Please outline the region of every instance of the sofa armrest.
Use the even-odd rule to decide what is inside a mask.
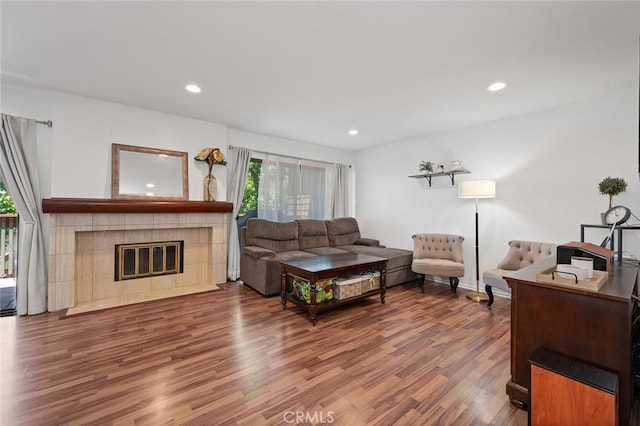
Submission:
[[[379,241],[379,240],[368,238],[358,238],[360,239],[356,240],[354,244],[358,245],[371,246],[380,246]]]
[[[265,257],[275,258],[276,254],[274,251],[257,246],[245,246],[243,249],[243,253],[255,259],[259,259]]]

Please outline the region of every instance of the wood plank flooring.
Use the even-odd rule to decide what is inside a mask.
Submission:
[[[509,374],[510,341],[509,300],[497,298],[493,309],[468,301],[462,288],[458,300],[451,297],[448,285],[426,284],[424,294],[419,293],[414,283],[388,289],[385,305],[376,297],[319,315],[315,328],[300,308],[281,309],[279,297],[265,298],[239,283],[229,283],[215,291],[66,317],[61,312],[28,317],[0,318],[1,346],[0,424],[5,425],[116,424],[166,425],[181,424],[206,425],[284,425],[288,424],[383,425],[526,425],[527,413],[511,406],[504,390]]]

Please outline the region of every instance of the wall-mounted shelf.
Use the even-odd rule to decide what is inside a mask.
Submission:
[[[428,173],[408,176],[411,178],[425,178],[428,182],[430,188],[432,183],[432,177],[445,176],[449,176],[451,180],[452,186],[455,184],[455,175],[462,174],[468,174],[471,172],[466,169],[461,169],[457,170],[440,172]]]

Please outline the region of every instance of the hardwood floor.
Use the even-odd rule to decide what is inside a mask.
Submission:
[[[377,297],[319,315],[315,328],[300,308],[282,310],[279,297],[265,298],[239,283],[227,283],[221,290],[67,317],[62,312],[28,317],[0,318],[1,344],[0,424],[7,425],[108,424],[283,425],[290,424],[383,425],[484,425],[526,425],[527,413],[511,406],[504,390],[509,374],[509,301],[498,297],[492,310],[467,300],[463,288],[458,299],[451,298],[448,285],[426,284],[424,294],[419,294],[414,283],[389,289],[385,305]]]

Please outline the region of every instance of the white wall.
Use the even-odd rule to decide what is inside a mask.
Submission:
[[[350,164],[353,160],[351,151],[335,149],[309,143],[256,134],[230,128],[228,130],[228,145],[249,148],[253,150],[303,158],[308,159],[333,163]]]
[[[453,233],[465,236],[464,246],[466,273],[460,285],[475,288],[474,200],[457,199],[457,183],[453,187],[448,177],[433,178],[433,185],[430,189],[424,179],[414,179],[407,176],[417,174],[419,160],[430,160],[438,164],[448,164],[452,160],[460,160],[473,173],[456,176],[457,180],[494,179],[498,182],[496,199],[479,200],[480,237],[480,271],[493,267],[506,254],[507,242],[512,239],[526,239],[561,243],[580,240],[580,223],[600,223],[600,213],[608,209],[608,198],[599,195],[597,184],[606,176],[623,176],[628,184],[628,190],[614,199],[614,204],[624,204],[640,217],[640,185],[638,175],[638,88],[615,92],[603,98],[444,133],[427,135],[416,139],[358,152],[356,159],[358,176],[356,213],[363,235],[378,238],[388,246],[413,249],[411,234],[423,232]],[[640,258],[640,233],[627,231],[625,235],[625,250]],[[587,232],[586,240],[600,244],[604,232],[596,230]]]
[[[189,153],[189,200],[202,200],[202,181],[207,172],[206,162],[192,160],[199,150],[205,147],[218,147],[227,153],[226,125],[182,117],[79,96],[56,92],[2,84],[2,112],[13,115],[53,121],[53,128],[38,126],[38,138],[41,178],[44,197],[111,198],[111,144],[115,143],[183,151]],[[224,200],[226,196],[226,171],[224,166],[214,166],[214,174],[218,181],[218,200]]]
[[[329,162],[351,163],[351,152],[329,148],[318,145],[266,136],[238,130],[227,129],[227,125],[204,121],[58,92],[2,83],[0,95],[1,112],[13,115],[53,121],[54,126],[50,129],[45,126],[37,126],[42,192],[42,197],[111,198],[111,143],[185,151],[189,153],[189,199],[202,201],[202,181],[208,170],[205,162],[192,160],[198,151],[205,147],[219,147],[227,154],[229,144],[269,152]],[[223,166],[214,166],[214,174],[218,181],[218,200],[226,200],[227,169]]]

